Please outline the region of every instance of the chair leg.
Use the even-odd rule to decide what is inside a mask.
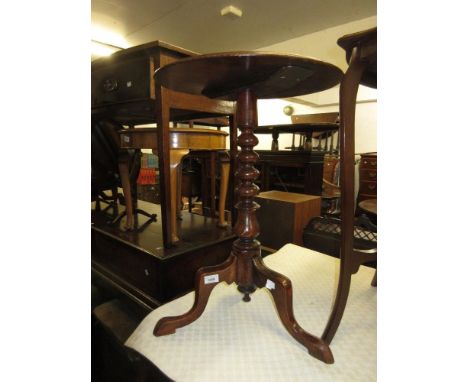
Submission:
[[[221,175],[219,197],[219,201],[218,226],[222,228],[227,227],[227,223],[225,219],[225,210],[227,191],[228,187],[230,164],[230,158],[228,152],[221,152],[220,155]]]
[[[178,181],[178,173],[181,162],[183,156],[187,155],[189,150],[183,149],[171,149],[170,152],[170,177],[171,193],[170,197],[171,211],[170,217],[171,231],[171,243],[176,244],[179,240],[177,229],[177,221],[178,201],[178,189],[177,185]]]
[[[272,295],[281,321],[283,325],[290,335],[307,348],[310,355],[328,364],[332,364],[334,360],[332,353],[327,343],[320,338],[313,335],[305,331],[297,322],[294,316],[293,307],[292,285],[290,280],[286,277],[268,268],[263,262],[262,258],[259,256],[253,259],[255,270],[255,284],[259,287],[267,287]]]
[[[376,287],[377,287],[377,270],[376,270],[373,278],[371,282],[371,286]]]
[[[236,273],[237,258],[232,253],[224,263],[215,266],[211,266],[200,268],[197,272],[196,277],[195,302],[191,309],[186,313],[179,316],[165,317],[159,320],[154,329],[153,334],[157,336],[172,334],[179,328],[188,325],[201,316],[207,304],[211,292],[218,283],[225,281],[228,285],[235,281]]]
[[[133,204],[131,192],[131,186],[130,182],[128,161],[127,156],[123,155],[119,160],[118,166],[125,200],[126,208],[126,216],[127,216],[125,225],[125,229],[130,230],[133,228]]]

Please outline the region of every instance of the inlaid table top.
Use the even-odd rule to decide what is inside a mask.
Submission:
[[[331,64],[311,58],[301,56],[259,52],[229,52],[192,57],[176,61],[156,70],[155,79],[163,86],[178,91],[193,94],[201,94],[210,98],[216,98],[228,100],[236,100],[239,92],[248,88],[255,94],[257,99],[292,97],[326,90],[338,84],[343,74],[339,68]]]
[[[170,148],[173,149],[215,150],[222,150],[226,149],[226,138],[229,133],[219,130],[208,129],[200,128],[169,128],[170,138]],[[137,128],[133,129],[128,129],[120,130],[121,144],[121,148],[144,148],[157,150],[157,128]]]

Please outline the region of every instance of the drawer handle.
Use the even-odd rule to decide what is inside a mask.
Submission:
[[[369,190],[375,190],[376,186],[375,184],[369,184],[368,187]]]
[[[369,172],[369,177],[374,178],[376,177],[377,173],[375,172]]]
[[[112,78],[107,78],[109,79],[105,79],[103,83],[103,87],[104,91],[109,92],[115,91],[118,87],[118,84],[117,80]]]
[[[373,166],[376,166],[378,164],[376,163],[378,162],[375,161],[371,162],[372,167]]]

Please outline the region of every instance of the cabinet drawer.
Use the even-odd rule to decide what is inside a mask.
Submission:
[[[149,58],[141,58],[112,63],[111,65],[105,66],[92,71],[92,107],[102,106],[110,104],[150,98],[150,89],[152,80],[152,76]]]
[[[370,168],[361,168],[360,171],[360,180],[363,181],[377,181],[377,169]]]
[[[359,193],[365,194],[376,195],[377,193],[377,183],[374,181],[362,181],[361,180],[360,185]]]
[[[360,163],[360,168],[371,168],[376,169],[377,167],[377,157],[362,157]]]

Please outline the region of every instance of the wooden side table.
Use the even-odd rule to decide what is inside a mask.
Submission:
[[[354,198],[355,142],[355,113],[357,92],[360,84],[376,88],[377,84],[377,27],[372,29],[341,37],[337,42],[346,52],[346,56],[349,66],[341,82],[340,89],[340,175],[341,197],[341,223],[340,272],[338,286],[333,308],[322,336],[327,343],[331,342],[337,330],[343,316],[350,288],[351,276],[359,270],[359,265],[376,259],[376,251],[361,251],[354,248]]]
[[[227,226],[224,214],[226,199],[230,164],[229,155],[226,150],[226,137],[228,133],[222,131],[198,128],[174,128],[170,130],[170,149],[169,154],[171,194],[170,198],[171,208],[170,224],[171,230],[171,243],[176,244],[179,240],[176,223],[178,191],[178,175],[182,158],[189,153],[190,149],[216,151],[220,152],[221,172],[221,180],[219,204],[219,221],[218,226],[223,227]],[[139,128],[135,129],[126,129],[119,132],[121,140],[120,143],[121,148],[130,149],[152,149],[154,154],[158,155],[157,132],[158,128]],[[133,220],[132,202],[129,182],[122,182],[124,195],[126,200],[127,208],[127,215],[126,228],[132,228]],[[125,179],[128,175],[128,168],[121,167],[121,176]]]
[[[230,147],[231,151],[236,149],[237,130],[234,119],[234,103],[230,101],[215,100],[202,96],[182,93],[163,88],[153,76],[156,69],[181,59],[192,56],[197,56],[197,53],[160,41],[154,41],[122,50],[115,53],[108,57],[100,58],[92,62],[91,75],[92,94],[91,105],[92,115],[96,120],[110,122],[119,125],[120,130],[124,125],[133,126],[156,123],[159,129],[157,136],[159,161],[161,214],[158,218],[162,224],[162,232],[164,240],[164,247],[168,248],[172,246],[173,240],[173,233],[171,229],[171,219],[174,213],[171,207],[171,198],[173,194],[170,176],[170,149],[169,122],[188,121],[201,118],[229,116]]]
[[[239,238],[234,242],[231,254],[223,264],[199,269],[196,276],[195,301],[193,306],[187,313],[180,316],[162,318],[155,327],[154,334],[158,336],[174,333],[176,329],[189,324],[198,318],[203,313],[212,290],[220,282],[230,283],[235,282],[244,296],[243,300],[248,302],[255,289],[265,287],[270,290],[277,308],[280,319],[287,331],[298,341],[306,347],[311,355],[327,363],[333,363],[333,356],[327,342],[303,330],[294,317],[292,301],[292,282],[284,276],[267,268],[261,259],[260,244],[256,239],[259,233],[259,225],[255,214],[259,206],[253,201],[259,189],[254,183],[260,173],[254,166],[259,157],[252,148],[259,143],[253,132],[257,125],[257,99],[289,97],[325,90],[336,85],[342,77],[342,71],[333,65],[313,59],[299,56],[252,52],[235,52],[206,55],[181,60],[167,65],[156,71],[155,78],[164,87],[177,91],[204,95],[210,98],[214,98],[237,101],[236,120],[241,132],[237,142],[241,149],[237,156],[238,165],[236,175],[238,182],[236,190],[239,201],[236,205],[238,212],[234,232]]]
[[[279,151],[279,146],[278,139],[280,133],[300,134],[304,136],[305,140],[303,144],[296,148],[296,150],[313,151],[312,142],[312,138],[317,138],[327,134],[331,134],[337,131],[339,127],[338,123],[320,122],[315,122],[311,123],[306,123],[284,124],[259,126],[257,134],[272,134],[272,140],[271,151]],[[321,148],[321,139],[317,151],[327,151],[327,147]],[[331,145],[330,150],[331,152]]]

